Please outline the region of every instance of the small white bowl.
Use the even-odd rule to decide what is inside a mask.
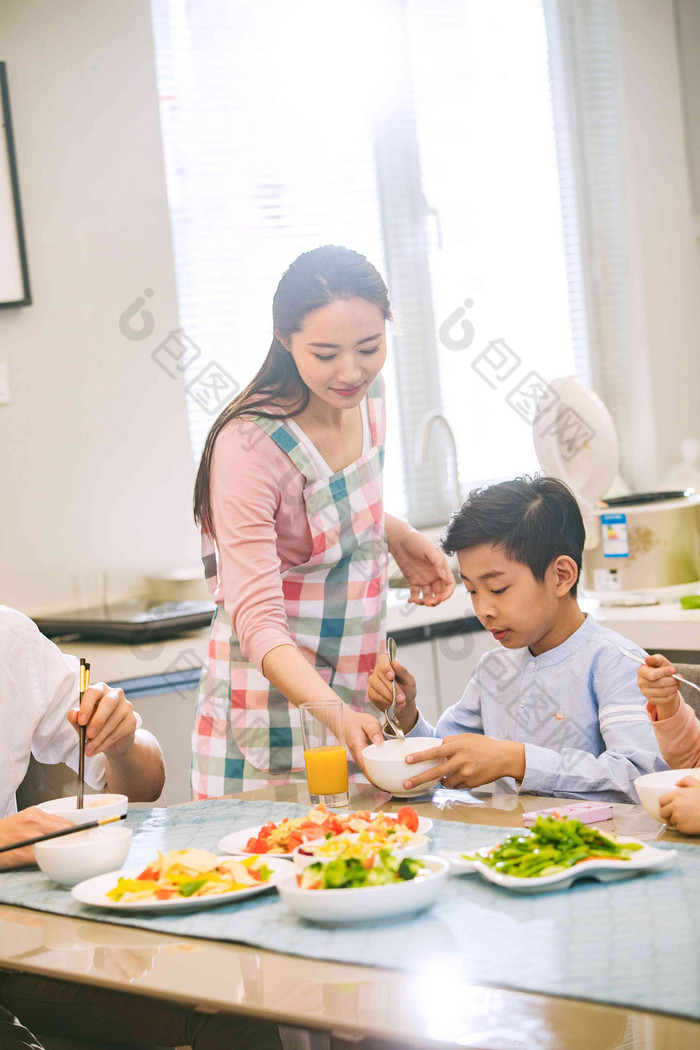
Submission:
[[[61,817],[76,825],[111,816],[118,816],[128,811],[128,797],[121,794],[85,794],[84,799],[84,806],[81,811],[76,808],[77,800],[76,796],[55,799],[40,803],[38,808]]]
[[[402,785],[405,780],[425,772],[435,767],[435,762],[420,762],[409,765],[405,763],[405,756],[440,746],[442,741],[438,738],[407,738],[403,741],[399,740],[386,740],[380,745],[372,744],[365,748],[362,753],[369,779],[378,787],[397,797],[405,798],[418,796],[426,793],[440,781],[440,777],[407,791]]]
[[[86,879],[120,869],[123,865],[129,851],[132,834],[131,829],[121,826],[104,826],[35,844],[34,849],[37,864],[45,875],[61,885],[72,886]]]
[[[430,874],[408,881],[377,886],[321,890],[300,889],[296,875],[286,877],[277,884],[278,891],[287,906],[300,917],[313,921],[326,924],[378,921],[415,913],[433,905],[449,872],[449,862],[436,856],[421,857],[424,866],[430,870]]]
[[[332,840],[312,840],[293,849],[292,856],[293,861],[300,870],[317,861],[326,863],[336,858],[332,856],[315,856],[315,848]],[[392,855],[401,858],[409,856],[422,856],[429,849],[429,840],[426,835],[415,834],[411,842],[400,848],[392,848],[390,842],[378,848],[384,848],[390,851]],[[354,834],[347,837],[352,841],[358,841],[360,834]]]
[[[656,772],[644,775],[634,780],[634,785],[641,803],[647,812],[656,820],[663,823],[659,810],[659,798],[676,787],[679,780],[687,776],[693,776],[700,782],[700,769],[675,769]]]

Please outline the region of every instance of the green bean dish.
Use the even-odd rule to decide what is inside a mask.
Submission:
[[[614,836],[604,834],[597,828],[588,826],[576,819],[566,819],[538,816],[530,832],[512,834],[484,854],[462,854],[465,860],[483,863],[501,874],[525,878],[543,877],[556,874],[587,860],[629,860],[632,853],[642,848],[642,844],[635,842],[620,844]]]

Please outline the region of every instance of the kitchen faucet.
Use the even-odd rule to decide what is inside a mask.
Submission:
[[[456,510],[461,504],[462,500],[461,487],[459,477],[458,456],[455,438],[452,428],[444,415],[438,411],[434,410],[425,415],[419,422],[417,428],[414,458],[417,465],[423,465],[427,462],[430,438],[436,426],[441,427],[446,435],[450,446],[452,463],[451,469],[452,479],[452,493],[448,494],[452,503],[452,511]]]

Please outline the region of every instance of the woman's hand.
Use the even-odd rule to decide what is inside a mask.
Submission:
[[[85,755],[90,757],[103,752],[108,755],[115,756],[122,755],[133,746],[138,723],[131,704],[126,698],[123,691],[103,683],[97,683],[85,691],[80,710],[73,709],[68,712],[68,719],[77,731],[78,724],[86,726],[86,738]]]
[[[383,743],[383,737],[380,724],[377,718],[368,713],[361,713],[353,711],[348,707],[344,705],[343,710],[343,728],[346,746],[356,763],[364,770],[364,762],[362,756],[363,749],[372,743],[379,744]]]
[[[404,529],[387,529],[390,551],[410,588],[409,602],[419,605],[436,606],[447,599],[455,591],[455,579],[446,557],[438,547],[420,533],[405,526]]]
[[[661,819],[665,821],[669,826],[686,834],[700,835],[700,781],[692,776],[686,776],[679,781],[676,790],[666,793],[659,798],[659,807]]]
[[[36,807],[32,807],[0,819],[0,845],[3,846],[60,830],[71,826],[71,822]],[[21,849],[0,853],[0,870],[36,863],[32,847],[25,847]]]
[[[368,683],[368,695],[371,702],[381,711],[387,711],[393,701],[393,679],[396,678],[397,692],[395,714],[404,733],[408,733],[416,724],[416,682],[414,676],[396,660],[391,664],[388,653],[382,653],[379,657]]]

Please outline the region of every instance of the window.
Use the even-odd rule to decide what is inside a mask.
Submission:
[[[300,252],[324,243],[341,243],[363,252],[385,274],[397,318],[387,373],[389,429],[385,486],[387,509],[421,525],[443,522],[456,502],[437,428],[427,445],[427,463],[416,462],[416,430],[428,412],[444,412],[457,438],[462,486],[537,468],[529,424],[509,393],[533,372],[546,380],[573,371],[562,227],[550,102],[544,18],[539,0],[290,0],[195,0],[152,0],[161,112],[182,327],[208,358],[217,361],[241,387],[253,377],[271,341],[271,298],[282,271]],[[187,399],[195,458],[213,418],[194,398]],[[468,341],[461,320],[473,323],[475,337]],[[455,334],[444,323],[457,313]],[[493,372],[504,354],[510,363]]]

